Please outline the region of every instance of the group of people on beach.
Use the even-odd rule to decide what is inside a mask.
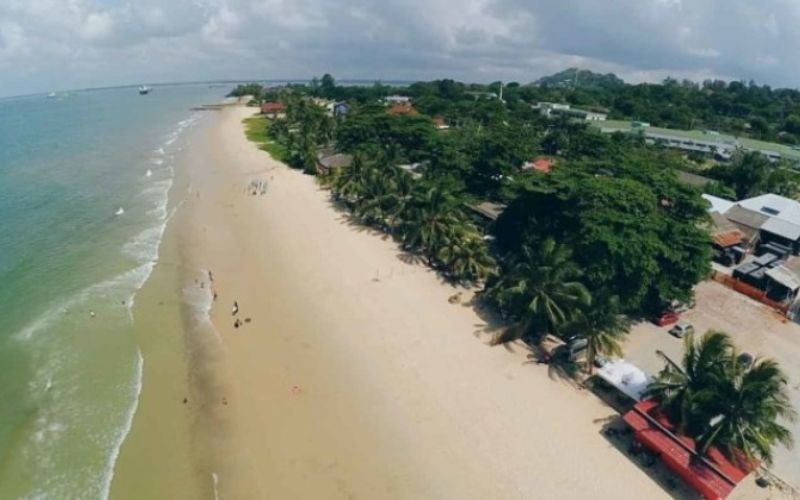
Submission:
[[[267,188],[267,182],[261,179],[255,179],[251,180],[246,189],[246,192],[251,195],[265,195]]]

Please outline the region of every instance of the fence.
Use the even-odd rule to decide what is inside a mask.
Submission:
[[[789,305],[775,301],[767,297],[766,292],[726,274],[714,271],[712,273],[712,279],[736,291],[762,303],[778,311],[786,316],[789,309]]]

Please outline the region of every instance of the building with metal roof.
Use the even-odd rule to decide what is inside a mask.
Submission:
[[[723,214],[733,206],[735,202],[722,198],[707,194],[703,194],[702,197],[711,203],[711,212],[717,212]]]

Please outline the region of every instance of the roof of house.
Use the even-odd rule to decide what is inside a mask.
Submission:
[[[749,475],[757,464],[742,459],[731,461],[715,447],[710,448],[703,458],[697,454],[694,440],[686,436],[677,434],[675,426],[663,414],[654,400],[646,400],[635,405],[634,409],[625,414],[623,418],[634,430],[636,440],[640,442],[647,448],[659,455],[666,466],[681,477],[705,498],[722,499],[727,497],[741,481]]]
[[[263,102],[260,108],[263,113],[281,112],[285,110],[285,104],[278,102]]]
[[[737,226],[721,213],[713,211],[709,214],[712,220],[711,227],[711,234],[717,234],[737,229]]]
[[[475,205],[468,205],[472,210],[490,220],[496,220],[506,207],[505,205],[497,203],[489,202],[482,202]]]
[[[440,116],[437,116],[432,118],[432,121],[436,127],[447,127],[447,122],[445,118]]]
[[[416,110],[411,104],[407,103],[398,103],[391,106],[388,113],[395,114],[417,114]]]
[[[792,291],[800,290],[800,279],[794,271],[782,265],[775,267],[767,270],[765,274],[778,283]]]
[[[722,214],[726,213],[735,203],[735,202],[711,195],[703,194],[702,197],[711,203],[711,211],[718,212]]]
[[[767,232],[786,238],[793,241],[800,239],[800,225],[795,224],[776,217],[772,217],[763,224],[760,229]]]
[[[800,224],[800,203],[794,200],[781,196],[770,193],[739,201],[737,204],[747,209],[755,211],[793,223]]]
[[[324,157],[319,159],[319,162],[322,167],[326,169],[339,168],[345,168],[350,166],[353,160],[353,156],[348,154],[338,153],[333,155]]]
[[[731,230],[717,233],[712,238],[715,245],[725,248],[740,244],[746,237],[742,231],[738,229],[733,229]]]
[[[555,164],[555,160],[548,158],[537,158],[533,163],[533,168],[538,171],[544,172],[545,173],[549,173],[552,169]]]
[[[521,169],[531,169],[539,171],[545,173],[549,173],[552,169],[556,162],[554,159],[544,157],[540,157],[532,161],[524,163]]]
[[[742,206],[740,204],[736,204],[726,211],[725,215],[729,220],[747,227],[755,229],[759,229],[769,218],[769,216],[761,212],[752,210]]]

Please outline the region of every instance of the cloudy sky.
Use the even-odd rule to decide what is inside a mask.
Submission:
[[[0,0],[0,96],[93,86],[197,80],[306,78],[328,72],[341,79],[430,79],[444,77],[473,81],[514,80],[524,82],[572,66],[615,72],[629,81],[661,80],[668,75],[698,79],[709,77],[754,80],[778,86],[800,86],[800,0],[260,0]]]

